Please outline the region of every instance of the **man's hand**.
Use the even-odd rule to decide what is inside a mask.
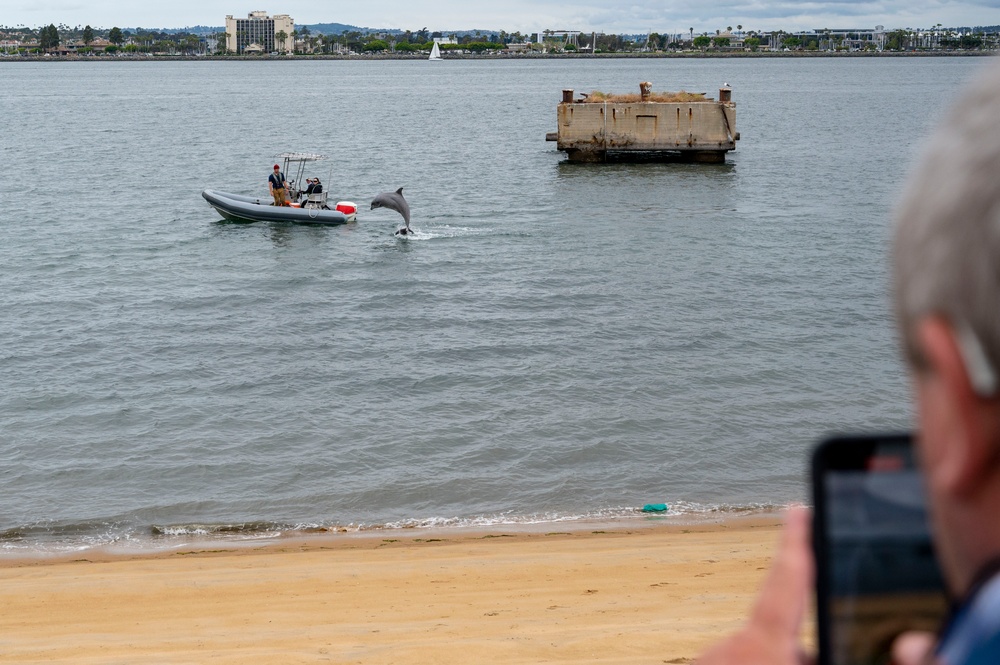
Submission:
[[[813,658],[803,653],[799,640],[800,629],[812,589],[814,570],[813,556],[809,544],[809,511],[803,508],[793,508],[788,511],[779,550],[761,590],[748,622],[744,628],[711,649],[695,662],[699,665],[798,665],[812,662]]]
[[[892,651],[892,661],[894,665],[931,665],[936,662],[934,658],[934,650],[937,639],[933,633],[914,631],[910,631],[897,637],[893,644]]]

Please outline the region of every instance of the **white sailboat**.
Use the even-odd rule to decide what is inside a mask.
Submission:
[[[442,60],[442,58],[438,43],[439,42],[434,42],[429,58],[430,61]]]

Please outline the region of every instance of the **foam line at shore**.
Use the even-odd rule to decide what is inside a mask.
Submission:
[[[174,551],[180,549],[209,549],[219,546],[250,546],[293,538],[380,537],[419,533],[450,534],[472,531],[511,530],[522,532],[544,531],[553,528],[576,531],[592,528],[637,528],[652,524],[681,525],[715,523],[746,516],[769,516],[781,511],[782,506],[766,504],[725,505],[711,506],[681,502],[671,504],[666,512],[644,513],[638,508],[614,508],[576,515],[553,513],[516,515],[509,513],[468,517],[442,517],[414,518],[377,524],[373,523],[328,524],[257,521],[226,523],[184,523],[137,526],[118,521],[65,525],[34,525],[0,531],[0,560],[53,559],[93,552],[128,556]]]

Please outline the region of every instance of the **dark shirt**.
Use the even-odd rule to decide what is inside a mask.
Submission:
[[[321,184],[317,183],[311,183],[307,188],[305,192],[307,194],[322,193],[323,189]]]
[[[283,173],[279,172],[277,174],[273,173],[270,175],[268,179],[274,189],[280,189],[284,188],[284,184],[285,178]]]

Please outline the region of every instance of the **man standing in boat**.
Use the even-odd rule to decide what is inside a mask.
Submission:
[[[270,192],[274,200],[274,205],[279,206],[289,206],[287,195],[287,184],[284,174],[280,171],[279,164],[274,164],[273,172],[268,179],[268,184]]]

